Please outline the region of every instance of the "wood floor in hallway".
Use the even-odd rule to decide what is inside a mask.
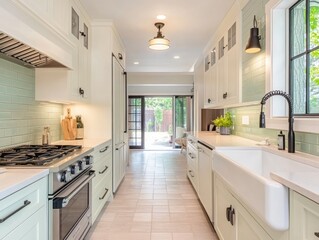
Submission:
[[[114,199],[102,212],[100,216],[92,227],[86,238],[88,240],[216,240],[218,239],[203,210],[191,185],[186,176],[187,161],[185,155],[180,153],[180,151],[144,151],[134,150],[130,152],[130,159],[125,178],[116,194]]]

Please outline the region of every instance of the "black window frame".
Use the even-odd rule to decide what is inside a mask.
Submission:
[[[313,47],[315,48],[310,49],[310,2],[313,0],[298,0],[296,3],[289,8],[289,92],[291,97],[293,98],[294,94],[294,83],[292,80],[292,76],[293,70],[291,62],[296,59],[305,56],[306,60],[306,92],[305,113],[303,114],[298,113],[294,113],[294,116],[307,117],[314,117],[319,116],[319,112],[317,113],[310,113],[310,108],[309,104],[310,98],[309,88],[310,80],[310,54],[315,51],[319,49],[319,46]],[[306,5],[306,46],[305,51],[294,56],[292,56],[293,46],[292,42],[293,34],[292,28],[294,27],[292,23],[293,23],[292,18],[292,11],[296,5],[297,6],[301,1],[305,1]]]

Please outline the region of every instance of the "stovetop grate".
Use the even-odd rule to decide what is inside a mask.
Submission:
[[[18,165],[29,166],[27,165],[34,166],[42,166],[50,164],[54,159],[60,159],[73,152],[83,147],[80,145],[22,145],[16,147],[0,150],[0,166],[14,166]]]

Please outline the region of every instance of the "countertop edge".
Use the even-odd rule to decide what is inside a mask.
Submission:
[[[1,200],[16,192],[29,185],[44,177],[45,177],[49,174],[49,170],[47,169],[38,169],[39,172],[35,173],[30,173],[29,175],[31,176],[26,176],[25,179],[21,180],[18,182],[11,184],[7,187],[1,190],[0,191],[0,200]],[[0,176],[3,174],[12,174],[18,169],[8,169],[7,172],[1,174]]]

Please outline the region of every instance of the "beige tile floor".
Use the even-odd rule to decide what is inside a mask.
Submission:
[[[117,192],[112,202],[104,209],[86,237],[87,240],[216,240],[218,239],[204,212],[190,183],[186,177],[186,156],[178,151],[141,151],[135,150],[130,152],[130,159],[125,178]]]

